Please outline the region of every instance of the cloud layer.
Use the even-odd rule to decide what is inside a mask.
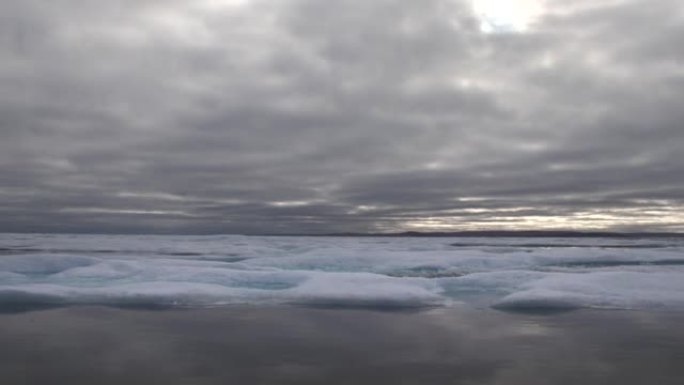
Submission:
[[[403,1],[239,0],[115,0],[106,2],[9,0],[0,5],[0,231],[244,233],[558,228],[684,231],[684,108],[684,8],[678,0],[546,1],[542,14],[523,32],[484,33],[470,3],[453,0]]]

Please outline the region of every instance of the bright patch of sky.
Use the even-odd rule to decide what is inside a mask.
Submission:
[[[523,32],[527,31],[537,18],[543,12],[543,2],[540,0],[473,0],[472,3],[474,12],[480,21],[480,28],[482,32],[489,33],[502,33]]]

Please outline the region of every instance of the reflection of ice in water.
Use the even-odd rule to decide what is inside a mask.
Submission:
[[[0,235],[0,304],[51,305],[90,303],[118,305],[162,306],[210,306],[230,304],[304,304],[328,306],[410,307],[441,306],[464,302],[478,306],[489,305],[505,309],[561,309],[583,307],[658,309],[684,309],[684,239],[520,238],[356,238],[334,237],[144,236],[6,235]]]

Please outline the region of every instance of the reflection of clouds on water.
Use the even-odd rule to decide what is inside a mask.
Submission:
[[[641,385],[646,377],[657,384],[676,385],[682,374],[680,364],[684,334],[681,329],[682,314],[650,313],[647,327],[638,312],[617,312],[583,311],[551,316],[522,315],[458,308],[412,312],[251,307],[222,309],[173,310],[157,312],[84,307],[0,316],[0,371],[7,383],[37,384],[60,378],[73,378],[72,385],[89,384],[94,377],[102,384],[130,383],[203,384],[235,383],[360,384],[396,383],[409,384],[498,384],[523,385],[562,384],[580,379],[587,385],[614,383],[626,385]],[[29,360],[32,370],[26,371]]]

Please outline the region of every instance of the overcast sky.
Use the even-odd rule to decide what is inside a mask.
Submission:
[[[684,231],[684,3],[680,0],[519,0],[514,8],[509,2],[441,0],[110,0],[4,0],[0,2],[0,232],[297,233],[491,229],[602,229],[624,231]]]

